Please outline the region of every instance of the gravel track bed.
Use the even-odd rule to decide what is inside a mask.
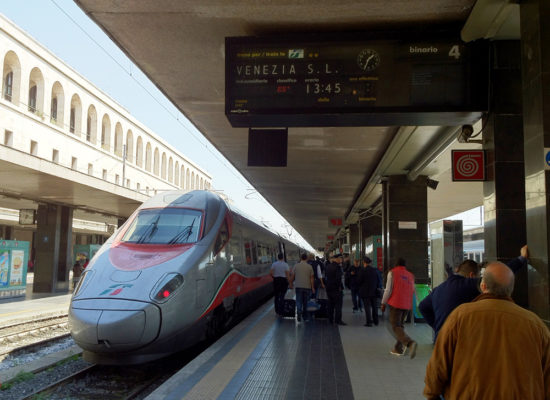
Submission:
[[[21,400],[28,396],[39,388],[47,387],[52,382],[57,381],[82,369],[91,364],[79,358],[76,360],[70,361],[51,369],[46,370],[36,374],[34,374],[33,378],[26,381],[15,383],[9,389],[0,391],[0,398],[3,400]],[[108,395],[105,399],[109,399]]]
[[[23,365],[45,356],[65,349],[75,345],[74,340],[70,337],[55,341],[54,341],[37,349],[36,348],[28,352],[19,352],[15,351],[5,356],[2,360],[0,356],[0,371],[11,368]]]

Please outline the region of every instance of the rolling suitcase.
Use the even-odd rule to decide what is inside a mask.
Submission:
[[[285,295],[284,299],[283,316],[286,317],[290,317],[294,318],[295,317],[296,307],[295,294],[295,290],[293,289],[288,289]]]
[[[328,297],[325,289],[321,287],[321,288],[318,289],[319,292],[317,297],[317,301],[320,307],[319,308],[315,313],[315,317],[318,318],[328,318]]]

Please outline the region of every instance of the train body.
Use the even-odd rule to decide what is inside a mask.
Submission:
[[[90,262],[74,291],[69,309],[69,329],[75,341],[84,351],[84,358],[91,362],[105,364],[131,364],[147,362],[187,348],[209,336],[214,337],[223,331],[232,319],[255,308],[272,294],[271,264],[279,252],[284,252],[290,265],[298,261],[300,248],[261,226],[226,204],[218,195],[205,191],[161,193],[140,206],[101,248]]]

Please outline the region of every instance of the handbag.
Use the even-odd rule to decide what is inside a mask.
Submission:
[[[316,300],[312,299],[310,299],[307,304],[306,309],[307,311],[312,312],[319,310],[320,306]]]
[[[318,292],[317,299],[320,300],[328,300],[328,296],[325,288],[321,287],[318,288]]]

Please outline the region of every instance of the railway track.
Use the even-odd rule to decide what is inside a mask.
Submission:
[[[45,399],[77,399],[82,400],[104,398],[123,400],[137,399],[153,385],[167,374],[166,368],[159,369],[156,365],[156,371],[151,374],[152,366],[115,367],[96,365],[90,365],[71,375],[57,381],[46,387],[35,391],[23,399],[30,399],[38,398]]]
[[[29,321],[13,324],[0,328],[0,361],[7,355],[15,351],[33,346],[41,346],[52,340],[60,339],[69,335],[68,330],[68,324],[67,315],[44,318],[33,321]]]

